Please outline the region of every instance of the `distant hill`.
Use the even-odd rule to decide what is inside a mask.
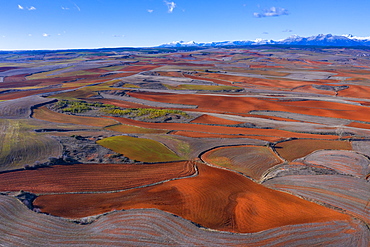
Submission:
[[[208,47],[231,46],[259,45],[271,44],[290,45],[298,45],[321,46],[337,46],[341,47],[358,46],[370,46],[370,37],[356,37],[352,35],[344,35],[320,34],[316,36],[306,37],[302,37],[295,35],[288,37],[287,39],[275,41],[273,40],[269,40],[257,39],[253,41],[228,41],[216,42],[198,43],[193,41],[187,42],[181,41],[177,41],[165,44],[160,45],[159,47]]]

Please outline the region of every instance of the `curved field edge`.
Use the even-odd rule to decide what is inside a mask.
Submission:
[[[303,157],[313,152],[321,149],[346,150],[352,150],[352,146],[349,141],[329,140],[302,139],[294,139],[277,143],[274,147],[275,151],[284,159],[290,161]]]
[[[10,192],[25,191],[37,194],[64,193],[75,193],[82,192],[91,193],[98,192],[111,193],[124,190],[156,184],[161,182],[193,176],[197,175],[195,164],[190,161],[177,162],[150,164],[87,164],[59,165],[31,170],[16,171],[0,174],[0,191],[5,192]]]
[[[77,224],[58,218],[33,212],[29,210],[15,198],[0,195],[0,215],[2,219],[0,241],[8,246],[48,246],[52,245],[65,246],[144,246],[236,246],[294,246],[311,245],[340,246],[369,246],[370,233],[366,226],[355,220],[348,220],[291,225],[249,234],[232,234],[225,232],[210,231],[199,228],[187,220],[156,209],[137,209],[125,211],[119,211],[103,215],[89,224]]]
[[[272,178],[262,183],[267,187],[300,196],[309,200],[317,202],[339,210],[362,220],[368,224],[370,224],[370,217],[369,213],[370,207],[370,183],[364,179],[342,175],[290,175],[288,176]]]
[[[201,155],[201,159],[208,163],[230,169],[235,171],[240,172],[256,180],[260,180],[264,174],[266,172],[271,168],[283,162],[269,147],[265,146],[248,146],[244,146],[221,147],[210,150],[206,152]]]
[[[150,139],[132,137],[128,136],[113,136],[97,141],[98,144],[104,147],[112,150],[118,153],[120,153],[133,160],[136,160],[144,162],[163,162],[170,161],[183,160],[182,158],[161,143]]]
[[[184,179],[174,180],[148,187],[133,189],[121,192],[113,193],[87,194],[70,194],[42,195],[36,198],[33,204],[35,208],[39,208],[43,212],[62,217],[73,219],[106,213],[112,209],[156,208],[179,216],[211,229],[239,232],[256,232],[281,226],[317,222],[324,222],[349,219],[349,216],[285,193],[270,189],[256,183],[237,173],[213,167],[197,162],[198,176],[190,177]]]

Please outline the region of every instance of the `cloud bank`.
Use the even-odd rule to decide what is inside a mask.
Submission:
[[[254,12],[254,16],[258,18],[269,17],[275,17],[283,15],[287,15],[289,14],[287,10],[283,8],[277,7],[272,7],[270,8],[265,10],[261,13]]]

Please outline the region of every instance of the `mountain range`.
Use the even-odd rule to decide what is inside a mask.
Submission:
[[[337,46],[341,47],[346,46],[370,46],[370,37],[358,37],[351,35],[340,35],[324,34],[320,34],[316,36],[305,37],[301,37],[296,35],[291,36],[286,39],[282,40],[270,40],[258,39],[251,41],[226,41],[216,42],[198,43],[193,41],[187,42],[181,41],[177,41],[165,44],[160,45],[159,47],[208,47],[231,46],[236,46],[259,45],[264,45],[268,44],[279,45],[290,45],[329,46]]]

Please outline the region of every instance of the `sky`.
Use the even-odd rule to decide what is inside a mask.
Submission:
[[[0,22],[0,50],[29,50],[52,49],[94,48],[111,47],[149,47],[176,41],[188,41],[203,42],[266,39],[271,39],[275,40],[284,39],[292,35],[298,35],[304,37],[329,33],[337,35],[348,34],[361,37],[370,37],[370,20],[368,13],[370,9],[370,0],[310,0],[306,1],[296,0],[0,0],[1,17]]]

